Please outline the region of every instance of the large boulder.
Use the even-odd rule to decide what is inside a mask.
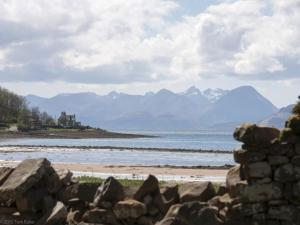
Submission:
[[[95,209],[90,210],[85,212],[85,213],[82,217],[83,221],[88,223],[103,224],[101,223],[112,225],[117,225],[119,224],[115,216],[112,211],[104,209],[95,208]]]
[[[99,188],[100,184],[96,183],[75,183],[70,185],[69,185],[64,188],[61,189],[58,194],[58,199],[63,202],[66,203],[71,199],[75,198],[79,198],[81,201],[93,203],[96,193]]]
[[[129,200],[120,201],[114,205],[113,211],[117,218],[121,220],[126,219],[133,218],[131,219],[136,219],[146,214],[147,213],[147,209],[146,206],[142,203],[138,201],[131,199],[127,199]]]
[[[149,175],[148,177],[143,183],[134,195],[133,198],[139,201],[142,201],[145,196],[148,195],[153,195],[157,194],[158,191],[159,193],[159,183],[156,177],[152,175]]]
[[[269,146],[272,142],[275,139],[279,137],[280,132],[279,130],[275,128],[265,127],[258,126],[254,124],[243,124],[243,125],[237,128],[234,132],[234,137],[235,139],[244,143],[249,146]]]
[[[124,192],[123,187],[115,178],[111,177],[109,177],[104,181],[98,189],[95,195],[94,206],[103,206],[101,207],[109,208],[119,201],[123,200],[125,196]]]
[[[218,217],[218,209],[214,207],[208,206],[208,204],[203,202],[195,201],[191,202],[187,202],[181,205],[177,205],[176,207],[171,207],[169,211],[164,219],[161,223],[162,225],[169,224],[164,221],[169,221],[168,218],[174,218],[174,220],[172,221],[178,221],[178,225],[179,224],[194,225],[219,225],[223,224],[222,220]],[[177,223],[173,223],[170,224],[177,224]]]
[[[14,202],[16,198],[24,193],[36,184],[42,179],[44,175],[46,175],[50,167],[50,162],[44,158],[39,159],[27,159],[20,163],[10,175],[4,183],[0,187],[0,203],[5,203],[10,204]]]
[[[182,203],[192,201],[207,201],[215,196],[215,190],[211,182],[189,182],[181,185],[180,186],[178,191],[180,198],[180,202]]]

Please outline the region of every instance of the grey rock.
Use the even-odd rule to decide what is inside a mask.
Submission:
[[[297,208],[291,205],[283,205],[281,206],[273,207],[269,207],[268,213],[268,217],[271,219],[275,219],[287,221],[295,221],[299,212],[299,210],[295,209]]]
[[[145,205],[142,203],[132,199],[128,199],[130,200],[119,201],[118,204],[117,202],[113,208],[113,211],[116,216],[119,220],[132,218],[135,219],[136,219],[146,214],[147,213],[147,209]]]
[[[293,158],[292,156],[291,163],[295,166],[296,166],[300,167],[300,156],[294,156]]]
[[[179,219],[189,225],[198,225],[200,220],[202,225],[219,225],[223,224],[222,220],[218,217],[218,209],[214,207],[207,206],[207,204],[198,202],[187,202],[182,205],[179,209],[177,215],[174,217]]]
[[[119,201],[123,200],[125,196],[124,192],[123,187],[115,178],[111,177],[109,177],[104,181],[98,189],[95,195],[94,206],[110,207],[106,203],[114,204]]]
[[[180,203],[182,203],[192,201],[203,201],[201,202],[207,201],[215,196],[215,190],[211,182],[187,182],[189,183],[185,183],[179,186],[179,190],[178,191],[180,199]]]
[[[269,146],[274,139],[278,138],[280,132],[279,130],[275,128],[265,127],[258,126],[254,124],[243,124],[243,125],[235,129],[234,136],[235,139],[244,143],[247,145],[252,146]]]
[[[17,196],[16,201],[16,205],[19,212],[24,213],[35,213],[43,209],[43,200],[47,193],[46,189],[42,188],[38,189],[31,189],[29,190],[25,193],[19,196]]]
[[[282,187],[283,186],[278,183],[272,183],[268,184],[257,184],[249,186],[246,186],[241,194],[241,201],[244,202],[254,203],[261,202],[265,202],[271,200],[281,199],[283,194],[282,191]]]
[[[257,179],[251,179],[249,182],[250,185],[255,184],[267,184],[272,182],[272,179],[269,177],[265,178]]]
[[[279,167],[279,168],[275,170],[274,176],[274,180],[279,182],[284,183],[290,182],[295,180],[296,178],[293,165],[291,164],[286,164]]]
[[[243,181],[242,178],[243,176],[241,170],[241,166],[239,165],[237,165],[233,167],[229,169],[229,170],[226,177],[226,185],[229,193],[231,197],[236,197],[239,193],[241,188],[247,184],[247,181]]]
[[[4,183],[10,174],[12,173],[13,169],[8,167],[0,167],[0,186]]]
[[[267,212],[268,207],[267,206],[265,203],[254,203],[250,204],[243,204],[241,209],[244,216],[252,216],[256,214]]]
[[[51,210],[47,213],[38,221],[36,225],[56,225],[63,224],[67,217],[67,209],[62,202],[57,202],[53,209]]]
[[[159,191],[159,183],[156,177],[150,174],[140,187],[134,195],[133,197],[135,200],[142,201],[145,196],[148,195],[154,195],[158,193]]]
[[[278,166],[283,164],[287,164],[289,162],[289,158],[287,156],[277,155],[269,155],[268,157],[268,161],[271,166]]]
[[[83,221],[87,223],[101,223],[113,225],[118,225],[119,223],[116,218],[112,211],[104,209],[97,208],[86,211],[85,213],[82,217]]]
[[[297,142],[295,145],[295,151],[299,156],[300,154],[300,140],[298,144]]]
[[[266,155],[264,153],[260,152],[249,151],[244,149],[239,149],[235,150],[233,154],[234,154],[234,158],[235,162],[242,164],[244,164],[254,162],[263,161],[266,157]]]
[[[27,159],[20,163],[10,175],[0,188],[0,202],[10,204],[14,202],[16,198],[24,193],[41,180],[43,176],[47,174],[48,170],[50,167],[50,162],[46,159],[42,158],[40,159]]]
[[[265,162],[253,162],[255,163],[250,163],[245,166],[245,174],[247,178],[261,178],[270,177],[272,173],[271,167],[270,167],[269,163]]]

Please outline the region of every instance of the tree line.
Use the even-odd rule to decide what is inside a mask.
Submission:
[[[36,130],[45,128],[55,126],[55,121],[50,115],[45,112],[40,112],[39,107],[29,108],[25,98],[14,93],[4,88],[0,87],[0,127],[4,128],[6,127],[10,127],[11,124],[17,124],[18,130],[23,131]]]

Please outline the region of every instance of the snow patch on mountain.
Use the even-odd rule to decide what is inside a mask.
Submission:
[[[230,91],[228,90],[224,90],[219,88],[215,89],[213,89],[209,88],[209,89],[204,90],[202,94],[211,102],[213,103],[217,101],[222,97],[228,93]]]

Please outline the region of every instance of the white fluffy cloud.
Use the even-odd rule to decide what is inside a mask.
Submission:
[[[142,82],[158,82],[166,80],[194,79],[198,77],[208,77],[222,75],[253,79],[286,79],[299,76],[300,60],[300,0],[246,0],[226,1],[209,7],[197,15],[188,15],[175,19],[171,16],[181,7],[180,2],[169,0],[112,0],[108,1],[102,0],[97,1],[89,0],[55,0],[51,1],[41,0],[29,0],[25,1],[11,0],[0,0],[0,81],[62,81],[78,83],[119,83]]]

